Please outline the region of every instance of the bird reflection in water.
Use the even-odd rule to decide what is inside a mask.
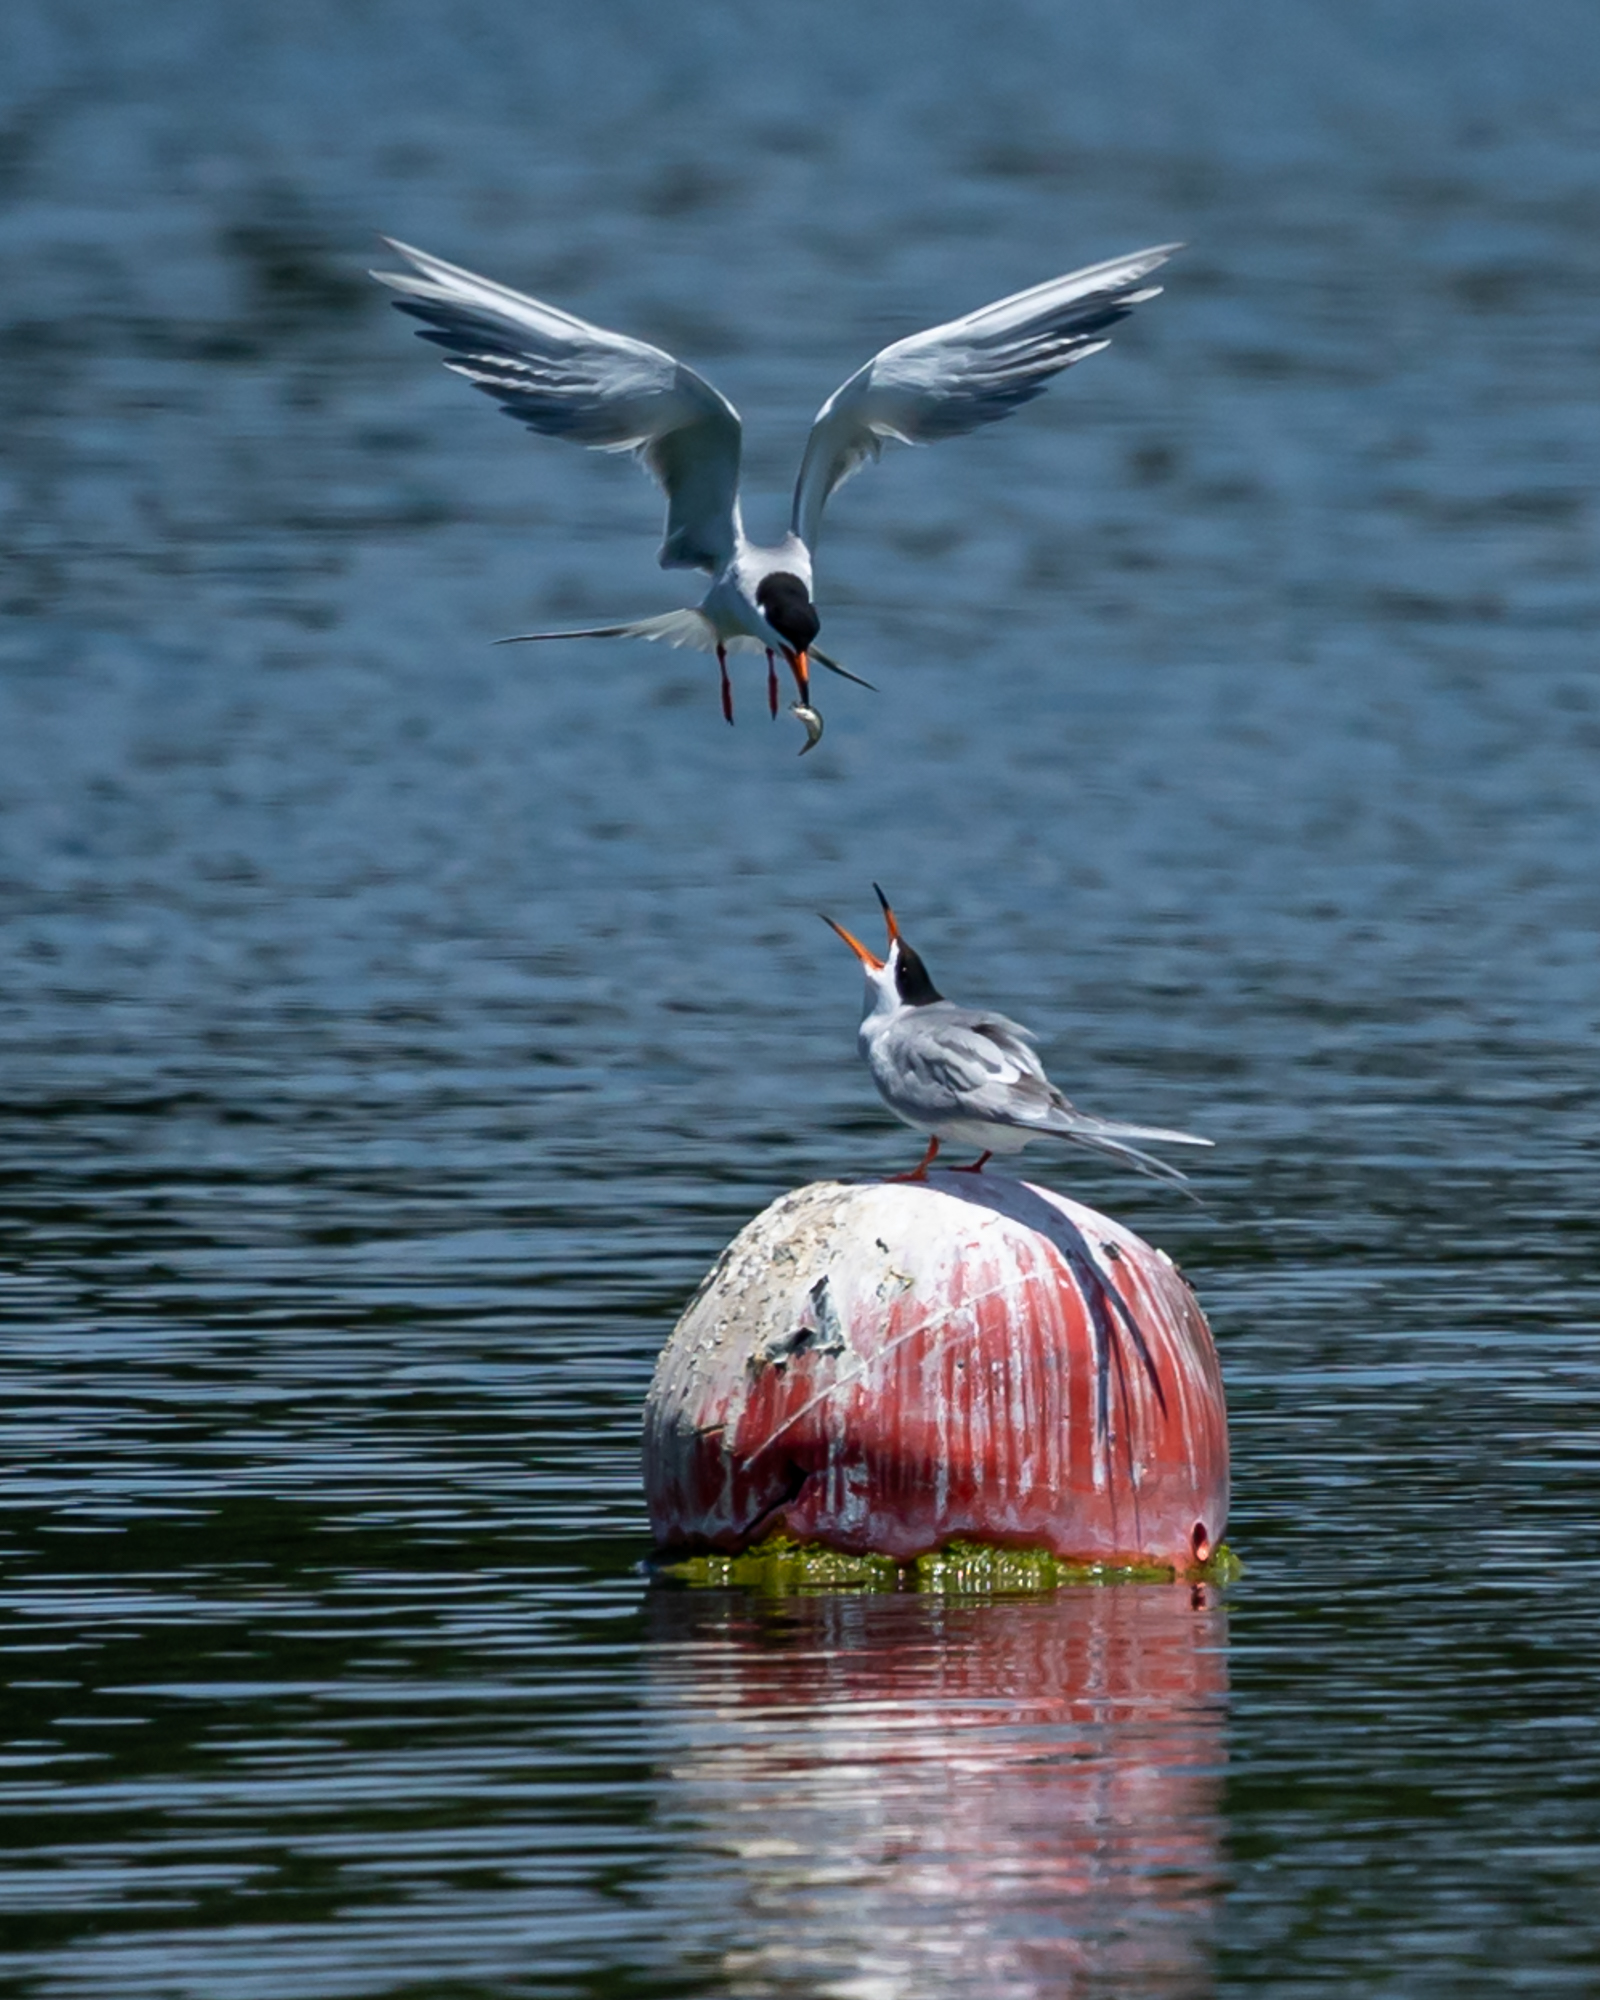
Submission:
[[[702,1944],[721,1969],[717,1992],[738,1996],[837,1996],[837,2000],[1027,2000],[1097,1994],[1195,2000],[1211,1992],[1211,1931],[1222,1884],[1220,1816],[1227,1680],[1223,1611],[1205,1588],[1127,1585],[1013,1599],[824,1595],[765,1601],[728,1593],[655,1592],[650,1670],[665,1749],[659,1810],[673,1855],[661,1891],[704,1911]]]

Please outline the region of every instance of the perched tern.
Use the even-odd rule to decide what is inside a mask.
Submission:
[[[824,505],[839,485],[881,452],[885,440],[925,444],[997,421],[1042,392],[1052,376],[1106,347],[1110,329],[1161,288],[1144,282],[1180,245],[1158,246],[1069,273],[887,346],[829,397],[813,422],[795,488],[788,534],[776,546],[757,546],[744,533],[738,496],[742,427],[738,412],[708,381],[669,354],[386,238],[411,271],[371,273],[399,294],[394,305],[425,323],[420,336],[447,350],[449,366],[531,429],[600,450],[633,452],[666,492],[668,508],[660,565],[709,572],[713,583],[699,606],[578,631],[516,634],[518,641],[631,636],[717,654],[723,714],[734,720],[728,653],[766,650],[770,712],[778,713],[777,654],[792,670],[810,749],[822,732],[809,692],[810,661],[859,681],[814,645],[821,623],[812,597],[813,561]]]
[[[1126,1142],[1133,1139],[1206,1147],[1214,1142],[1183,1132],[1107,1121],[1077,1110],[1048,1078],[1032,1045],[1032,1032],[1000,1014],[955,1005],[938,993],[920,956],[906,943],[883,891],[874,885],[887,923],[887,956],[881,959],[830,918],[823,918],[860,959],[866,973],[868,995],[857,1042],[882,1098],[900,1120],[930,1135],[926,1152],[916,1168],[892,1179],[922,1181],[944,1141],[982,1148],[979,1158],[960,1172],[979,1172],[992,1155],[1016,1152],[1040,1136],[1061,1138],[1114,1158],[1147,1175],[1187,1187],[1186,1175]]]

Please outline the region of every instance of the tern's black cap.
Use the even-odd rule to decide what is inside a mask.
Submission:
[[[803,581],[792,572],[774,571],[763,577],[756,590],[756,601],[772,628],[797,652],[804,652],[811,646],[820,628],[820,620]]]
[[[893,910],[881,886],[874,882],[873,887],[885,917],[895,969],[896,990],[902,1003],[911,1006],[918,1006],[940,1001],[943,997],[934,986],[922,960],[903,938]]]
[[[909,1006],[922,1006],[942,1000],[944,996],[936,989],[921,957],[901,937],[896,939],[895,980],[900,1001]]]

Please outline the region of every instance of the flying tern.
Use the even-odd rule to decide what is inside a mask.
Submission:
[[[601,450],[633,452],[665,491],[668,505],[660,565],[705,571],[713,582],[699,606],[577,631],[516,634],[518,641],[628,636],[716,653],[724,714],[734,720],[726,657],[732,652],[766,650],[770,710],[777,714],[776,654],[793,672],[810,749],[821,733],[821,720],[810,704],[810,662],[859,681],[814,645],[821,623],[813,599],[813,557],[826,501],[857,469],[880,456],[885,441],[926,444],[995,422],[1042,392],[1052,376],[1106,347],[1110,329],[1161,290],[1145,281],[1181,245],[1164,245],[1085,267],[889,345],[826,399],[812,425],[795,487],[788,534],[773,547],[746,538],[738,499],[742,428],[738,412],[709,382],[662,349],[604,328],[391,239],[383,239],[412,269],[371,274],[400,295],[392,303],[424,323],[420,336],[445,349],[450,367],[532,430]]]
[[[1127,1142],[1133,1139],[1205,1147],[1214,1142],[1183,1132],[1108,1121],[1077,1110],[1048,1078],[1033,1048],[1034,1034],[1001,1014],[958,1006],[938,993],[921,957],[906,942],[883,891],[874,885],[887,924],[887,955],[881,959],[832,919],[823,918],[859,958],[866,972],[867,996],[857,1043],[883,1100],[900,1120],[930,1135],[926,1153],[914,1169],[893,1179],[921,1182],[944,1141],[983,1149],[978,1159],[961,1172],[979,1172],[993,1155],[1016,1152],[1039,1137],[1057,1137],[1111,1157],[1147,1175],[1187,1187],[1186,1175]]]

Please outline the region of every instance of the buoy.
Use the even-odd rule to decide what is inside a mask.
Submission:
[[[740,1551],[774,1534],[907,1561],[959,1539],[1046,1549],[1067,1562],[1198,1571],[1221,1541],[1228,1508],[1228,1446],[1221,1374],[1204,1314],[1174,1263],[1121,1225],[1053,1191],[997,1176],[946,1172],[917,1183],[813,1184],[782,1197],[742,1230],[700,1286],[662,1352],[645,1408],[644,1469],[652,1527],[660,1551]]]

